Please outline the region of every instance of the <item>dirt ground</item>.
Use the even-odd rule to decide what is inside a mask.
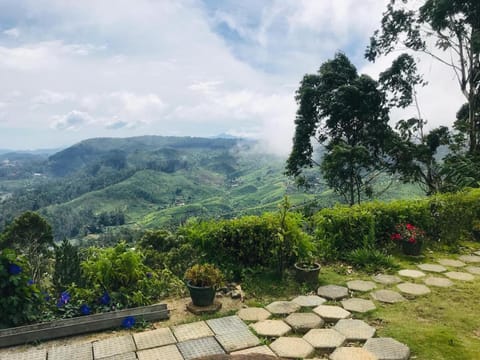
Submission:
[[[101,332],[75,336],[48,341],[40,343],[34,346],[30,345],[24,345],[0,349],[0,355],[15,352],[21,352],[32,349],[49,349],[60,346],[74,344],[78,344],[97,341],[110,337],[123,335],[134,332],[140,332],[179,324],[189,322],[198,321],[200,317],[192,314],[186,309],[186,305],[191,301],[189,297],[178,299],[167,299],[160,302],[166,304],[170,312],[170,319],[153,323],[148,327],[144,329],[103,331]],[[241,309],[244,304],[238,299],[232,299],[228,297],[216,298],[223,306],[216,315],[220,315],[229,313],[233,311]]]

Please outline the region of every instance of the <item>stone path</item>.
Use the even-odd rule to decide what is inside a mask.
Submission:
[[[395,275],[377,274],[371,278],[375,281],[354,280],[347,282],[347,286],[329,285],[319,287],[316,295],[301,295],[290,301],[276,301],[263,308],[243,308],[235,315],[109,338],[89,343],[61,346],[50,349],[33,349],[22,352],[0,352],[0,360],[128,360],[132,359],[145,360],[167,359],[172,360],[192,360],[201,356],[220,354],[247,354],[256,353],[291,358],[307,358],[339,360],[362,360],[377,359],[406,360],[411,356],[408,346],[390,338],[375,337],[376,329],[362,320],[355,319],[355,313],[363,313],[376,310],[377,305],[370,300],[354,297],[364,294],[379,302],[387,305],[402,301],[414,301],[415,297],[428,295],[431,291],[428,286],[443,287],[454,286],[455,281],[473,281],[480,272],[480,267],[475,266],[480,260],[479,251],[473,254],[460,256],[456,259],[440,259],[437,264],[417,264],[420,270],[402,269]]]

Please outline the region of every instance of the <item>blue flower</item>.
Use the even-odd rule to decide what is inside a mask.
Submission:
[[[8,264],[8,272],[12,275],[17,275],[21,273],[22,272],[22,268],[18,265],[13,263],[9,263],[11,264]]]
[[[71,297],[68,291],[64,291],[63,293],[62,291],[60,298],[57,303],[57,307],[62,307],[62,306],[67,304],[69,301]]]
[[[132,328],[135,324],[135,318],[131,316],[127,316],[129,317],[124,318],[122,322],[122,327],[128,329]]]
[[[80,307],[80,311],[82,315],[89,315],[91,312],[91,308],[86,304],[82,304]]]
[[[27,285],[30,286],[36,283],[33,281],[35,280],[31,279],[27,281]]]
[[[50,296],[46,291],[42,290],[42,295],[44,295],[44,300],[48,302],[52,299],[51,298]]]
[[[103,305],[108,305],[110,303],[111,299],[107,291],[105,291],[103,295],[100,298],[100,303]]]
[[[147,272],[146,275],[147,278],[152,278],[152,276],[153,276],[151,272]]]

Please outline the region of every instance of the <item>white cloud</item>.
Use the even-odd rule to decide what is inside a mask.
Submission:
[[[147,111],[150,109],[161,110],[165,109],[166,105],[157,94],[150,93],[148,94],[137,94],[130,92],[114,92],[109,96],[113,99],[121,101],[125,110],[131,113],[142,113]]]
[[[13,38],[17,38],[19,37],[21,33],[19,29],[17,28],[9,28],[11,29],[4,30],[3,33],[4,34],[8,36]]]
[[[51,127],[57,130],[77,130],[87,124],[91,123],[95,120],[87,113],[75,110],[73,110],[65,115],[61,116],[55,116],[52,122]]]
[[[64,93],[43,89],[41,93],[33,98],[33,103],[39,105],[51,105],[60,103],[66,101],[71,101],[75,99],[75,95],[72,93],[67,93],[69,92]]]

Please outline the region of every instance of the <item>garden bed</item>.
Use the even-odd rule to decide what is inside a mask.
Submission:
[[[67,319],[58,320],[50,322],[5,329],[0,331],[0,347],[4,347],[29,343],[37,341],[54,339],[56,338],[81,334],[91,332],[95,332],[113,328],[120,327],[126,317],[134,317],[136,321],[149,321],[164,320],[169,318],[169,311],[164,303],[154,305],[127,309]]]

